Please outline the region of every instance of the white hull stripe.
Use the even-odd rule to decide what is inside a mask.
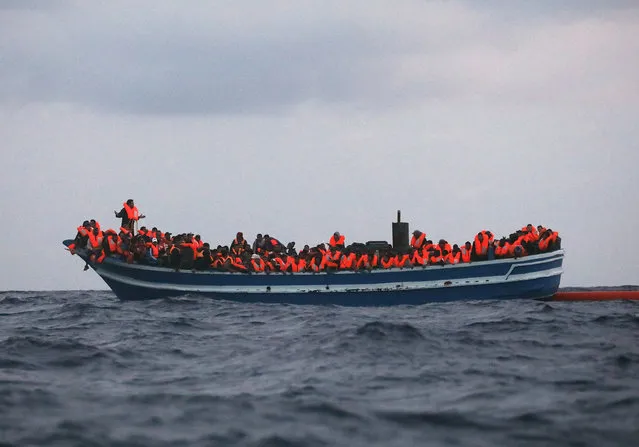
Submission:
[[[504,263],[511,263],[509,275],[514,268],[554,261],[554,260],[563,259],[564,250],[558,250],[551,252],[527,256],[518,260],[513,258],[499,259],[488,261],[466,263],[452,264],[441,266],[436,265],[425,267],[430,270],[439,269],[459,269],[477,267],[486,263],[493,265]],[[110,265],[123,265],[127,269],[153,271],[158,271],[170,273],[174,270],[165,267],[161,267],[137,264],[128,264],[107,258]],[[329,275],[353,275],[362,273],[350,271],[338,271],[329,273],[322,272],[318,273],[308,272],[295,273],[295,275],[311,275],[316,276]],[[209,271],[197,271],[193,272],[189,271],[190,274],[199,275],[241,275],[241,273],[233,273],[207,270]],[[407,269],[391,268],[389,269],[374,269],[366,274],[375,274],[396,273]],[[253,273],[253,275],[266,275],[266,273]]]
[[[226,286],[215,285],[215,286],[153,282],[138,280],[111,272],[97,270],[97,273],[105,279],[137,287],[150,289],[178,291],[188,293],[240,293],[244,294],[261,293],[329,293],[352,292],[399,291],[424,290],[473,286],[478,286],[520,282],[557,276],[563,273],[562,267],[546,270],[516,275],[511,274],[512,269],[505,275],[486,277],[468,278],[445,280],[402,282],[371,284],[322,285],[300,286],[296,285]]]

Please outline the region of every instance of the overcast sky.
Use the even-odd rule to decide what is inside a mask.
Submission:
[[[350,241],[391,240],[391,224],[398,208],[407,222],[434,238],[463,243],[484,227],[502,236],[528,223],[543,224],[560,232],[566,252],[563,286],[639,284],[639,198],[639,4],[635,1],[360,1],[220,1],[216,2],[112,1],[107,2],[0,0],[0,145],[2,153],[0,290],[104,288],[104,283],[93,272],[82,272],[82,262],[64,251],[60,241],[74,236],[76,227],[86,218],[97,218],[105,228],[119,225],[112,212],[134,197],[148,224],[172,232],[196,231],[213,244],[230,242],[238,230],[252,240],[257,232],[267,232],[285,242],[318,243],[339,229]]]

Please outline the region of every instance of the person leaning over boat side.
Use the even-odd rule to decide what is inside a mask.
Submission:
[[[469,263],[471,262],[472,250],[472,245],[470,241],[466,241],[463,247],[461,247],[461,262],[465,263]]]
[[[77,227],[77,232],[75,237],[73,243],[68,246],[69,251],[72,255],[75,254],[75,250],[78,249],[84,248],[87,246],[89,238],[89,234],[91,230],[90,222],[86,219],[81,226]]]
[[[145,215],[140,215],[138,210],[134,203],[134,199],[129,199],[123,204],[123,208],[118,212],[114,210],[115,217],[122,219],[121,227],[129,229],[129,231],[133,231],[134,224],[140,219],[147,217]]]
[[[478,232],[474,239],[473,248],[471,258],[472,261],[479,261],[487,259],[488,246],[489,244],[488,238],[484,232]]]
[[[452,248],[452,251],[450,255],[449,263],[452,264],[458,264],[462,262],[462,252],[458,244],[454,244]]]
[[[402,268],[407,268],[412,267],[412,264],[410,260],[410,256],[408,252],[406,251],[400,251],[395,257],[395,261],[396,267]]]
[[[344,248],[345,246],[345,236],[336,231],[331,237],[329,241],[329,246],[332,247]]]

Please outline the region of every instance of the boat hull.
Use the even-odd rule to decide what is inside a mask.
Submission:
[[[249,303],[332,304],[350,306],[418,305],[430,302],[519,298],[536,299],[550,298],[559,288],[564,254],[563,250],[553,252],[513,259],[504,259],[455,265],[419,267],[406,269],[383,269],[363,272],[281,273],[258,273],[248,274],[211,271],[204,272],[182,271],[177,272],[167,268],[125,263],[118,259],[108,258],[101,264],[89,264],[121,300],[140,300],[173,297],[189,294]],[[86,261],[86,254],[81,251],[77,254]]]

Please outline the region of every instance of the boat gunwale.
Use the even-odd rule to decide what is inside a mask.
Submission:
[[[410,266],[405,268],[395,267],[390,268],[364,269],[355,271],[349,270],[344,270],[313,272],[282,272],[278,271],[268,272],[229,272],[210,270],[194,270],[189,268],[177,270],[171,267],[136,264],[129,264],[122,260],[117,260],[110,257],[105,258],[104,262],[116,266],[120,266],[128,269],[170,273],[185,273],[197,275],[222,275],[226,276],[247,275],[247,274],[260,276],[281,275],[292,275],[296,276],[309,275],[321,276],[327,275],[372,274],[397,273],[404,271],[410,271],[432,269],[437,269],[442,270],[446,269],[474,267],[480,265],[496,265],[506,263],[512,263],[511,271],[517,265],[525,265],[537,261],[545,261],[554,257],[563,258],[565,254],[564,249],[560,249],[549,252],[523,256],[518,258],[505,258],[464,263],[439,265]],[[79,256],[86,261],[86,256],[87,252],[85,249],[75,250]],[[66,240],[62,243],[67,246],[73,241],[71,240]],[[99,264],[91,264],[91,266],[99,271]]]

